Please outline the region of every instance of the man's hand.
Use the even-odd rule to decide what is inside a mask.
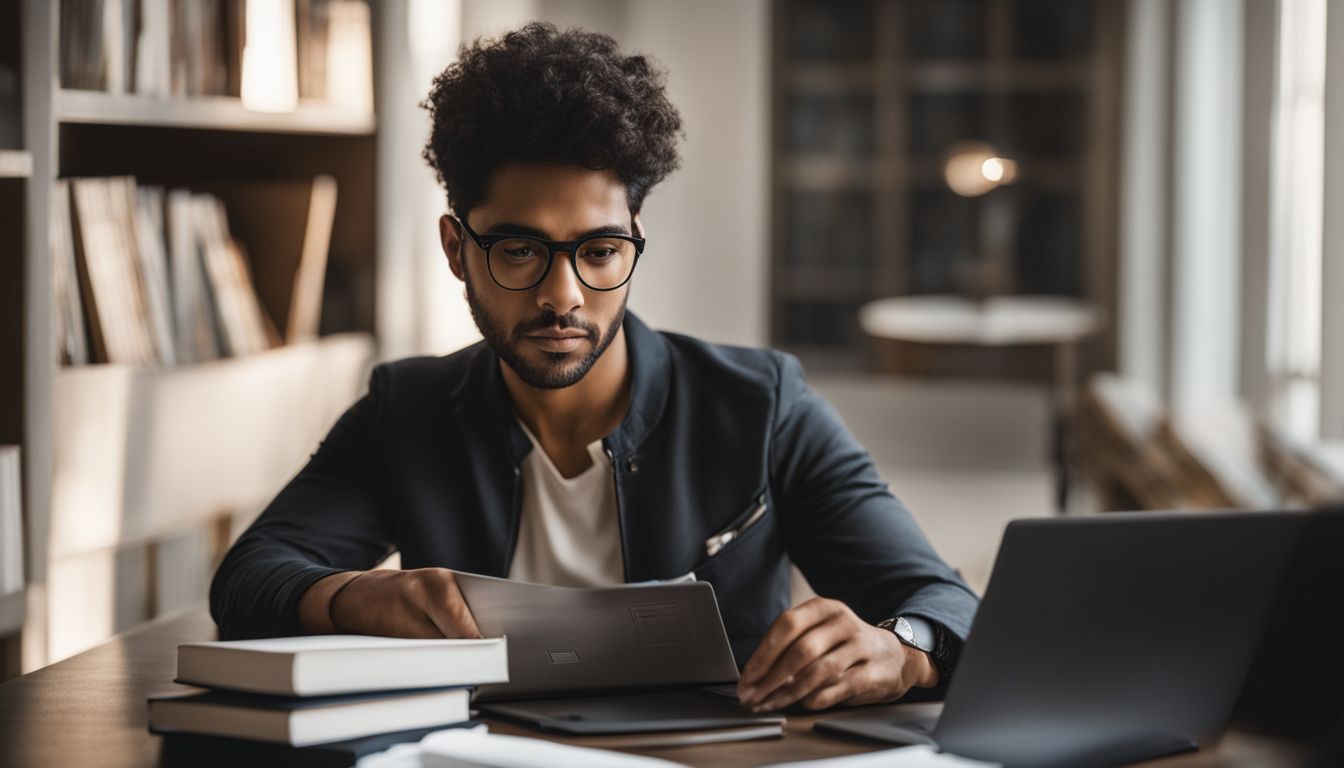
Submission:
[[[860,704],[884,702],[900,698],[912,687],[936,687],[939,675],[927,653],[901,643],[892,632],[865,623],[843,602],[816,597],[780,615],[745,666],[737,688],[741,703],[756,712],[779,709],[801,701],[808,709],[823,709],[843,703]]]
[[[477,638],[481,635],[459,590],[452,571],[444,568],[426,568],[411,570],[379,570],[333,574],[316,582],[304,594],[299,603],[300,622],[305,631],[317,633],[335,632],[413,638]]]

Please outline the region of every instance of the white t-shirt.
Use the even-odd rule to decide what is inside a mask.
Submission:
[[[593,461],[589,468],[573,478],[564,479],[529,428],[522,427],[534,446],[522,464],[522,506],[519,535],[508,575],[509,579],[559,586],[596,587],[624,584],[624,572],[612,465],[599,439],[586,447]]]

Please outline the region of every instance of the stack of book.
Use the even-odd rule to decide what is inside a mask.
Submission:
[[[57,181],[52,200],[51,240],[58,340],[62,361],[68,364],[102,363],[175,365],[260,352],[279,344],[283,326],[285,341],[305,340],[317,336],[328,250],[336,203],[335,180],[321,175],[310,181],[232,182],[206,192],[138,185],[132,177],[80,178]]]
[[[240,739],[290,747],[303,747],[462,724],[468,721],[471,686],[508,682],[507,644],[505,638],[424,640],[359,636],[316,636],[185,644],[178,648],[178,681],[208,689],[151,696],[149,704],[150,729],[154,732]]]

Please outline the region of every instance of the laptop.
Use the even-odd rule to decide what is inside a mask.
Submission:
[[[844,714],[815,724],[815,729],[903,743],[927,743],[954,755],[1016,766],[1106,766],[1126,764],[1196,748],[1226,725],[1265,625],[1266,619],[1309,513],[1276,511],[1224,513],[1111,513],[1089,517],[1014,521],[1008,526],[982,603],[937,720],[906,720],[876,710]]]
[[[482,635],[509,637],[509,683],[479,687],[473,702],[481,711],[514,719],[540,728],[574,734],[605,734],[693,730],[770,725],[782,727],[784,717],[752,715],[739,707],[734,690],[739,674],[711,585],[706,582],[655,583],[604,588],[554,587],[457,572],[458,585]]]

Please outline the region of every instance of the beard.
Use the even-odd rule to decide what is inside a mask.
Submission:
[[[529,386],[540,389],[560,389],[574,385],[584,377],[609,346],[622,326],[626,308],[627,292],[614,319],[604,333],[595,323],[582,321],[571,314],[561,316],[547,310],[533,319],[520,323],[508,331],[487,310],[472,287],[472,280],[468,275],[465,281],[468,304],[472,316],[485,341],[500,358]],[[588,352],[575,361],[573,352],[542,352],[545,362],[538,365],[529,361],[519,350],[529,333],[555,328],[582,330],[589,343]]]

